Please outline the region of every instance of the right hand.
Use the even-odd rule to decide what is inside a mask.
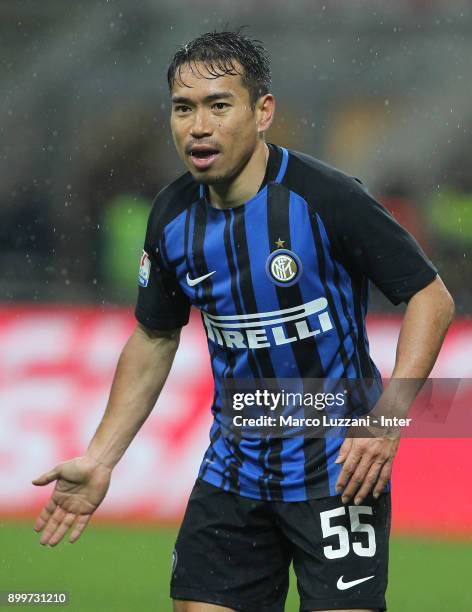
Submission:
[[[40,544],[53,546],[60,542],[68,530],[73,527],[69,542],[73,543],[77,540],[85,528],[93,513],[104,499],[110,484],[112,469],[87,456],[82,456],[60,464],[32,481],[35,486],[43,486],[55,480],[56,485],[51,497],[44,507],[36,521],[34,529],[38,532],[44,531],[40,540]]]

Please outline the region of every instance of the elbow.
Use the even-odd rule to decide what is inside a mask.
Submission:
[[[452,322],[455,316],[456,311],[455,304],[455,303],[451,295],[447,290],[446,288],[447,295],[445,307],[445,315],[447,319],[447,323],[448,327]]]

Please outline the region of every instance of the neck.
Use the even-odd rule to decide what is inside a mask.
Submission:
[[[241,205],[256,195],[264,178],[269,154],[269,149],[265,142],[261,140],[257,145],[252,155],[240,173],[233,179],[227,183],[209,185],[209,193],[211,202],[214,207],[222,209],[236,207]]]

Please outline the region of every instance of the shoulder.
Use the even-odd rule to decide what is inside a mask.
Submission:
[[[193,202],[197,200],[199,196],[199,186],[192,176],[190,172],[186,172],[161,190],[156,196],[153,202],[149,221],[154,229],[162,229],[170,223],[184,211],[191,206]]]
[[[321,206],[326,203],[340,201],[367,194],[366,190],[360,179],[350,176],[337,168],[304,153],[288,149],[289,155],[287,169],[282,182],[291,191],[298,194],[310,204],[315,201]]]

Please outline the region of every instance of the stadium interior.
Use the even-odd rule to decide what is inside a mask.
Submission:
[[[169,126],[168,63],[178,45],[208,30],[247,26],[247,33],[263,41],[271,54],[277,118],[266,140],[316,156],[365,182],[370,192],[413,234],[434,263],[455,300],[457,314],[431,377],[457,380],[454,397],[460,411],[472,400],[472,282],[472,209],[470,67],[472,52],[472,7],[466,0],[318,1],[141,0],[77,1],[0,0],[0,127],[0,495],[0,592],[68,592],[70,611],[90,612],[169,611],[168,583],[175,535],[208,438],[212,384],[205,336],[196,311],[186,327],[169,381],[151,416],[117,468],[108,497],[77,544],[42,549],[33,530],[33,520],[52,490],[33,488],[31,479],[52,465],[83,453],[104,409],[118,354],[134,325],[133,306],[137,292],[137,272],[149,210],[156,192],[185,171],[173,145]],[[393,530],[388,597],[391,612],[468,612],[472,607],[468,585],[472,551],[472,519],[470,425],[402,441],[393,477]],[[394,306],[373,287],[368,328],[373,357],[384,377],[391,373],[403,306]],[[292,581],[286,612],[298,611],[296,584]]]

